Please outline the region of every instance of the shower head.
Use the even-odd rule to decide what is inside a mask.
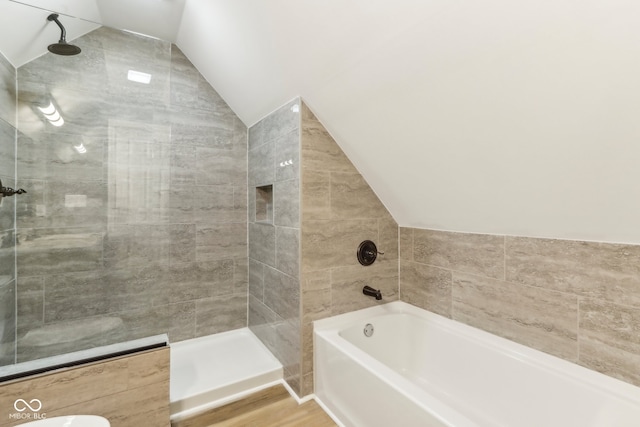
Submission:
[[[48,50],[52,53],[65,56],[76,55],[80,53],[81,49],[74,45],[70,44],[66,42],[66,31],[64,27],[58,19],[59,15],[54,13],[48,16],[47,19],[49,21],[54,21],[58,25],[61,30],[61,34],[59,42],[48,46]]]

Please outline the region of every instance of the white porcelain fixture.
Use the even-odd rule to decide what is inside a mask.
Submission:
[[[282,380],[282,365],[248,328],[240,329],[171,344],[170,391],[171,420],[179,420],[199,412],[222,405],[251,392],[266,387]]]
[[[345,426],[385,427],[392,425],[402,426],[495,427],[513,426],[524,427],[637,427],[640,419],[640,388],[555,357],[396,300],[391,303],[314,322],[315,393],[318,400]]]
[[[110,427],[110,424],[108,420],[102,417],[93,415],[70,415],[68,416],[63,416],[28,422],[24,424],[20,424],[19,427]]]

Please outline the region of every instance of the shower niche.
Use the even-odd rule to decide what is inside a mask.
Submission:
[[[256,187],[255,195],[256,199],[255,208],[255,218],[256,222],[272,224],[273,222],[273,185],[262,186]]]

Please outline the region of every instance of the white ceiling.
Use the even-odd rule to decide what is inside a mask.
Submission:
[[[455,0],[186,0],[177,34],[160,37],[176,42],[248,126],[299,94],[319,117],[401,225],[460,231],[640,243],[640,119],[640,3],[636,0],[539,0],[534,2]],[[108,0],[98,8],[101,17],[110,16],[112,26],[140,32],[143,24],[165,29],[164,21],[149,18],[149,14],[170,0],[157,0],[138,10],[129,1],[111,9]],[[124,25],[126,15],[137,25]]]
[[[185,0],[0,0],[0,50],[17,68],[47,52],[47,46],[58,41],[61,32],[56,24],[46,20],[47,16],[52,12],[60,13],[60,20],[67,32],[67,41],[71,41],[102,25],[132,31],[175,43],[182,16]]]

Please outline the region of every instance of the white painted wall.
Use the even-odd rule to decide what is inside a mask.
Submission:
[[[401,225],[460,231],[640,243],[640,2],[633,0],[541,0],[533,2],[454,0],[295,0],[187,0],[177,43],[249,126],[293,96],[301,95],[335,137]]]
[[[640,3],[636,0],[544,0],[521,2],[506,0],[214,0],[187,0],[176,43],[249,126],[298,94],[310,105],[401,225],[460,231],[640,243]],[[0,0],[0,50],[18,66],[39,54],[60,35],[55,25],[46,21],[46,10],[17,11],[13,2]],[[169,20],[149,18],[167,5],[125,8],[121,2],[101,2],[98,13],[165,28]],[[88,30],[65,18],[70,40]],[[141,32],[140,28],[112,22],[113,26]]]

